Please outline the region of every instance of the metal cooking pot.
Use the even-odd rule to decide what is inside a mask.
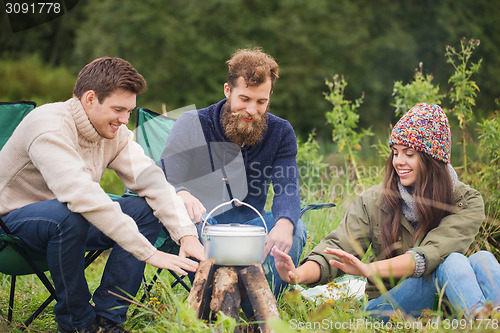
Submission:
[[[265,220],[259,212],[254,207],[235,198],[228,202],[220,204],[211,211],[204,220],[201,233],[204,245],[206,257],[215,259],[215,264],[229,266],[243,266],[262,263],[264,259],[264,249],[268,230]],[[263,222],[264,227],[240,224],[227,224],[207,225],[207,222],[214,211],[225,205],[231,204],[234,202],[248,207],[256,212]]]

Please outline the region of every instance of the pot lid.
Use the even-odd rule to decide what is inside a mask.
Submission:
[[[214,236],[261,236],[266,234],[264,227],[251,225],[237,224],[219,224],[215,225],[206,225],[202,233],[207,235]]]

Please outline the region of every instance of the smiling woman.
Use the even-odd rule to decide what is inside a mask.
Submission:
[[[492,254],[483,250],[467,258],[462,254],[467,251],[484,219],[484,204],[479,192],[460,182],[450,162],[451,138],[448,120],[442,109],[438,105],[421,103],[414,106],[393,128],[389,142],[391,153],[387,160],[384,182],[362,193],[351,205],[338,227],[322,240],[296,269],[288,256],[279,250],[273,250],[277,268],[281,277],[288,282],[314,285],[327,283],[344,273],[364,276],[370,279],[366,290],[370,299],[365,308],[372,315],[388,318],[397,311],[420,317],[424,309],[433,309],[435,295],[441,293],[444,299],[450,303],[457,315],[481,315],[489,301],[495,306],[500,306],[500,266]],[[366,264],[360,260],[367,250],[369,245],[378,261]]]
[[[401,145],[393,145],[392,148],[392,164],[398,175],[403,186],[410,186],[414,185],[419,175],[420,155],[417,151],[412,148]]]
[[[390,211],[384,225],[382,244],[386,253],[395,253],[390,248],[396,242],[399,235],[401,207],[403,214],[410,222],[415,224],[416,233],[414,237],[414,242],[422,235],[426,235],[430,230],[438,226],[442,218],[450,214],[453,193],[457,180],[457,174],[449,163],[451,151],[451,135],[448,120],[440,106],[421,103],[417,105],[404,115],[393,128],[389,141],[392,151],[387,161],[385,178],[384,182],[386,191],[383,198],[390,207],[397,207]],[[399,204],[402,198],[403,204]]]

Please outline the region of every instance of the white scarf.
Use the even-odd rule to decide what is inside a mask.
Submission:
[[[415,202],[413,196],[413,186],[403,186],[398,179],[398,187],[401,197],[403,201],[402,206],[402,212],[406,219],[413,224],[419,223],[418,218],[416,211]],[[457,182],[458,178],[457,174],[451,165],[452,164],[447,164],[447,168],[450,175],[452,181],[453,191],[455,190],[455,186]]]

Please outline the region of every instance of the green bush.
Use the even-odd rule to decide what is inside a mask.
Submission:
[[[476,164],[476,176],[474,179],[474,185],[479,187],[482,191],[486,206],[490,206],[492,212],[500,213],[500,189],[498,185],[498,182],[500,178],[500,153],[499,149],[500,145],[500,115],[498,110],[491,117],[482,121],[479,125],[480,126],[479,145],[481,156],[480,163]]]
[[[356,178],[360,181],[361,177],[357,167],[358,151],[362,150],[361,141],[367,136],[373,135],[370,129],[358,130],[359,116],[358,110],[364,100],[364,92],[360,98],[352,101],[345,99],[345,89],[348,84],[344,77],[337,74],[333,78],[333,82],[327,80],[326,83],[329,89],[329,93],[324,93],[326,100],[333,106],[332,110],[325,113],[327,122],[333,126],[332,135],[332,141],[338,144],[338,152],[344,155],[349,164],[355,172]]]
[[[436,104],[441,105],[441,100],[447,95],[439,93],[439,85],[435,86],[432,82],[433,78],[431,74],[423,75],[423,65],[421,62],[415,72],[413,81],[405,85],[400,81],[394,82],[393,95],[395,103],[391,105],[395,107],[395,114],[400,117],[418,103]]]
[[[458,51],[453,47],[449,45],[446,48],[446,54],[447,62],[451,64],[454,70],[448,81],[451,86],[449,97],[451,104],[451,113],[455,115],[459,122],[459,126],[462,131],[461,142],[463,153],[463,169],[464,175],[467,179],[468,173],[468,159],[466,145],[467,147],[467,126],[470,125],[476,105],[477,92],[479,92],[479,87],[472,78],[479,73],[482,62],[482,58],[476,63],[470,62],[475,49],[480,45],[480,40],[474,39],[466,40],[464,37],[460,42],[461,47]]]
[[[297,161],[299,176],[300,193],[303,206],[319,199],[320,195],[317,193],[319,189],[317,185],[324,180],[325,171],[329,165],[324,162],[324,157],[319,152],[320,147],[315,138],[316,134],[314,129],[309,135],[308,140],[304,142],[299,138],[297,138],[298,153],[297,154]]]
[[[32,55],[17,60],[3,59],[0,62],[0,78],[0,100],[5,101],[30,100],[35,101],[38,105],[58,101],[63,101],[71,98],[76,78],[69,70],[63,67],[52,67],[43,63],[40,59],[38,55]]]
[[[101,178],[100,184],[103,189],[104,189],[106,193],[119,195],[123,194],[124,190],[124,186],[123,183],[114,170],[108,169],[107,169]]]

